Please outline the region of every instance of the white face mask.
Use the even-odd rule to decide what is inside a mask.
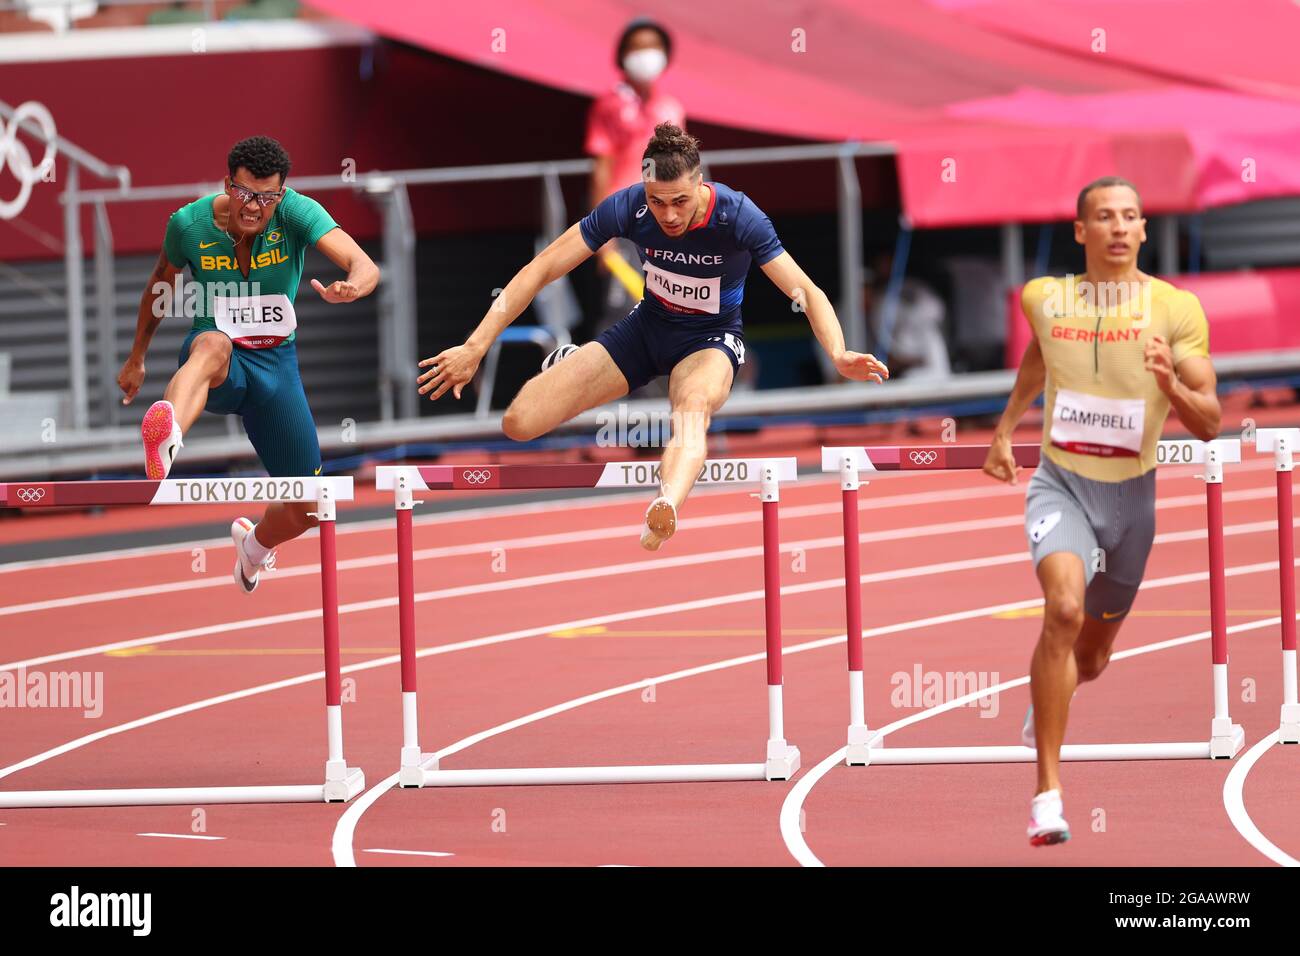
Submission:
[[[654,48],[648,48],[635,51],[625,56],[622,62],[623,67],[629,78],[637,82],[648,84],[654,81],[664,70],[667,64],[666,54],[660,49]]]

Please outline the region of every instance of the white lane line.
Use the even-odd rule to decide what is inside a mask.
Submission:
[[[1300,862],[1272,843],[1256,826],[1246,810],[1244,802],[1244,785],[1249,772],[1260,758],[1277,744],[1278,732],[1274,731],[1262,739],[1234,761],[1234,765],[1223,785],[1223,802],[1231,823],[1248,843],[1267,858],[1282,866],[1300,866]]]
[[[414,561],[489,554],[496,548],[519,550],[639,536],[642,525],[624,525],[506,539],[486,540],[466,544],[414,550]],[[190,578],[180,580],[10,605],[0,605],[0,617],[94,603],[138,598],[160,594],[229,586],[229,574]],[[916,504],[937,504],[977,497],[967,493],[929,492],[863,499],[859,511]],[[761,512],[750,507],[737,512],[683,519],[678,530],[685,531],[755,523],[761,520]],[[786,519],[799,519],[840,513],[842,506],[839,502],[785,507],[780,516]],[[396,554],[390,551],[380,555],[340,560],[337,564],[339,572],[396,564]],[[267,584],[279,579],[319,574],[319,562],[288,567],[279,567],[267,576]],[[1006,497],[1007,493],[999,489],[980,489],[979,497]],[[392,520],[378,522],[379,527],[391,531],[394,526]],[[230,539],[223,539],[224,546],[230,546]]]
[[[845,758],[846,748],[842,747],[829,755],[807,772],[788,793],[780,811],[779,826],[783,840],[792,856],[803,866],[825,866],[808,847],[799,823],[805,799],[818,782]],[[876,729],[884,736],[994,694],[1029,684],[1029,676],[1025,675],[982,690],[975,691],[933,707],[918,712]],[[1118,661],[1207,640],[1212,634],[1209,630],[1127,649],[1113,654],[1111,660]],[[1280,616],[1268,618],[1229,626],[1226,631],[1230,635],[1280,625]],[[850,772],[857,772],[867,768],[845,768]]]
[[[202,841],[222,841],[226,839],[225,837],[187,834],[179,834],[155,832],[145,832],[136,834],[138,837],[157,838],[184,839]]]
[[[750,547],[637,561],[419,592],[413,597],[417,603],[593,579],[604,576],[654,571],[759,556],[762,546]],[[322,615],[318,608],[197,627],[66,651],[0,664],[0,672],[28,668],[95,655],[211,635],[317,619]],[[865,584],[906,579],[929,574],[963,571],[1030,560],[1027,550],[990,557],[932,564],[865,574],[860,579]],[[972,521],[863,533],[859,538],[879,535],[881,541],[912,538],[927,534],[946,534],[958,530],[980,530],[1007,522],[1019,524],[1024,520],[1013,515]],[[841,534],[783,544],[782,551],[840,548],[842,541]],[[339,605],[340,616],[397,606],[396,596]],[[1224,536],[1275,532],[1275,520],[1225,526]],[[1154,545],[1207,537],[1204,529],[1156,534]],[[783,593],[805,593],[799,589],[818,590],[844,584],[842,578],[810,585],[794,586],[793,590],[783,589]],[[1260,568],[1276,568],[1276,561],[1271,564],[1238,568],[1235,573],[1253,573]],[[1207,577],[1206,571],[1178,577],[1177,583]]]
[[[520,550],[639,536],[641,524],[484,541],[416,550],[412,553],[415,561],[488,554],[494,549]],[[0,617],[171,593],[229,586],[229,575],[224,574],[55,598],[0,607]],[[861,499],[859,511],[1014,495],[1012,490],[998,487],[917,493]],[[762,513],[750,508],[738,512],[683,519],[678,529],[685,531],[757,523]],[[841,503],[788,506],[780,512],[784,519],[797,519],[841,513]],[[943,525],[863,533],[861,542],[899,540],[911,534],[942,533]],[[396,555],[390,552],[379,555],[340,560],[337,565],[339,572],[396,564]],[[955,523],[952,530],[973,530],[1018,525],[1023,519],[1019,515]],[[280,567],[267,576],[267,581],[318,574],[321,568],[317,562],[289,567]],[[1226,492],[1224,501],[1237,502],[1275,496],[1275,489],[1261,488]],[[1172,496],[1158,501],[1157,510],[1187,507],[1204,503],[1203,495]],[[392,529],[392,521],[366,522],[380,529]],[[834,539],[819,539],[812,547],[822,547]],[[806,543],[792,542],[781,549],[787,551]]]
[[[377,848],[367,848],[362,852],[380,854],[418,856],[442,858],[455,856],[452,852],[391,849]]]

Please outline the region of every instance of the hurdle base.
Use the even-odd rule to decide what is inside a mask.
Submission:
[[[1037,750],[1022,746],[889,747],[872,746],[869,755],[869,763],[886,765],[957,764],[992,763],[1022,763],[1037,762]],[[1061,761],[1165,760],[1170,759],[1206,759],[1211,757],[1211,745],[1206,742],[1171,742],[1161,743],[1064,745],[1061,750]]]
[[[761,763],[747,764],[726,764],[527,768],[436,770],[421,770],[423,787],[465,787],[627,784],[651,783],[765,781],[765,765]]]
[[[418,748],[403,748],[402,755],[402,762],[399,774],[399,788],[419,788],[424,786],[424,775],[426,771],[437,771],[439,767],[438,757],[434,754],[421,754]]]
[[[870,729],[865,725],[850,725],[848,728],[845,761],[846,766],[866,766],[870,764],[872,749],[884,747],[884,740],[879,731]]]
[[[150,806],[229,804],[312,803],[332,802],[336,799],[349,799],[364,790],[364,783],[360,778],[360,771],[355,771],[356,787],[348,790],[347,797],[336,798],[329,795],[330,784],[291,786],[203,787],[26,791],[0,792],[0,809]]]
[[[1215,759],[1231,759],[1237,755],[1244,746],[1244,729],[1239,725],[1231,723],[1230,719],[1216,718],[1212,721],[1212,734],[1210,744],[1210,756]]]
[[[1295,744],[1300,743],[1300,704],[1282,704],[1281,709],[1278,736],[1278,742],[1282,744]]]
[[[764,767],[764,779],[771,781],[790,780],[800,768],[800,753],[797,747],[790,745],[783,739],[769,739],[767,746],[767,758]]]
[[[327,779],[323,788],[323,798],[325,802],[336,803],[345,803],[361,793],[365,788],[364,772],[358,768],[346,767],[340,778],[336,779]]]

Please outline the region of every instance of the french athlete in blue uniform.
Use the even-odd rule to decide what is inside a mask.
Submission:
[[[889,370],[871,355],[847,351],[838,319],[829,300],[783,249],[770,221],[750,199],[722,184],[702,181],[697,141],[669,123],[659,125],[644,154],[645,181],[612,194],[529,263],[509,282],[467,342],[421,362],[420,392],[435,400],[450,390],[458,399],[493,341],[526,308],[541,288],[571,271],[615,237],[635,242],[645,273],[645,296],[629,315],[559,363],[548,359],[543,372],[526,383],[504,414],[503,429],[510,438],[523,441],[539,437],[582,412],[617,399],[661,375],[668,375],[674,434],[661,460],[661,491],[647,510],[641,546],[654,551],[675,532],[677,510],[687,498],[706,456],[706,435],[711,416],[722,406],[745,355],[741,311],[746,276],[752,261],[806,313],[817,339],[846,379],[883,381]]]

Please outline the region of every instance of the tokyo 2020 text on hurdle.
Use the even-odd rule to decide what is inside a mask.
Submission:
[[[762,762],[727,764],[637,765],[486,769],[439,769],[437,755],[422,753],[417,734],[416,645],[412,528],[412,511],[416,494],[452,489],[460,491],[653,487],[659,485],[659,465],[652,462],[562,464],[430,465],[382,466],[376,472],[376,487],[394,492],[397,521],[398,574],[403,734],[399,779],[402,787],[639,783],[704,781],[787,780],[799,769],[799,750],[785,741],[782,690],[782,650],[778,515],[780,482],[797,479],[795,458],[775,459],[725,459],[706,462],[697,480],[699,484],[758,485],[762,508],[766,649],[769,721],[765,758]]]
[[[886,747],[884,735],[867,727],[864,702],[861,612],[860,540],[858,530],[858,498],[863,472],[912,470],[971,470],[983,467],[988,446],[938,444],[926,446],[823,447],[822,471],[840,474],[842,489],[850,709],[846,754],[847,765],[892,764],[952,764],[1026,762],[1037,760],[1036,750],[1022,746]],[[1159,465],[1202,464],[1206,495],[1211,629],[1213,712],[1208,739],[1188,742],[1085,744],[1065,744],[1061,751],[1061,760],[1088,761],[1212,758],[1232,759],[1244,745],[1243,729],[1230,719],[1228,703],[1228,651],[1222,487],[1225,464],[1240,462],[1241,440],[1220,439],[1209,442],[1191,440],[1161,441],[1156,458]],[[1300,433],[1297,429],[1260,430],[1257,434],[1257,451],[1273,450],[1277,461],[1284,686],[1280,740],[1293,743],[1300,735],[1300,705],[1296,705],[1294,579],[1291,507],[1291,452]],[[1038,466],[1041,447],[1033,443],[1012,446],[1016,465],[1030,468]]]
[[[345,802],[364,790],[363,771],[347,766],[343,752],[335,519],[335,501],[353,499],[352,477],[306,477],[302,478],[244,478],[0,483],[0,508],[43,508],[143,505],[183,505],[244,503],[262,505],[274,502],[315,502],[319,528],[326,699],[327,758],[323,783],[295,785],[56,790],[42,791],[0,791],[0,808],[39,807],[86,807],[239,803]]]

